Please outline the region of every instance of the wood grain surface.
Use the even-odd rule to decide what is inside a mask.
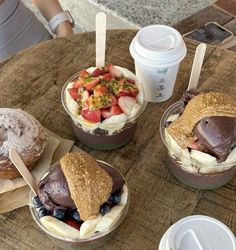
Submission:
[[[236,178],[222,188],[210,191],[203,191],[188,187],[176,180],[167,168],[167,162],[166,151],[159,134],[159,121],[166,108],[179,99],[187,87],[194,54],[197,43],[186,39],[188,51],[187,55],[181,64],[172,98],[164,103],[150,103],[140,118],[138,124],[134,139],[127,145],[114,151],[104,151],[92,150],[76,141],[77,145],[95,157],[110,163],[120,170],[127,179],[131,192],[131,202],[128,216],[119,228],[113,240],[107,243],[102,249],[132,250],[137,249],[156,249],[162,236],[169,226],[183,217],[193,214],[202,214],[212,216],[220,220],[227,225],[236,233],[236,198],[235,194]],[[85,33],[66,38],[54,39],[25,50],[0,64],[0,107],[21,108],[35,116],[45,127],[63,137],[76,140],[72,132],[70,119],[61,105],[60,96],[62,86],[69,77],[81,69],[86,68],[95,64],[95,33]],[[31,217],[27,206],[9,213],[0,215],[0,250],[7,250],[21,249],[25,250],[42,249],[58,249],[37,226]],[[236,54],[230,51],[222,50],[208,46],[200,81],[200,89],[208,88],[226,92],[236,96]],[[122,66],[134,72],[134,64],[129,52],[129,45],[136,32],[132,30],[114,30],[107,33],[106,63],[111,63]]]

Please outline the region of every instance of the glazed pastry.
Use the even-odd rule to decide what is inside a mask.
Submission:
[[[20,155],[25,164],[29,170],[32,170],[41,156],[43,152],[46,145],[47,138],[42,126],[33,116],[19,109],[0,108],[0,179],[12,179],[21,176],[20,174],[12,163],[9,158],[9,151],[10,147],[15,148]]]

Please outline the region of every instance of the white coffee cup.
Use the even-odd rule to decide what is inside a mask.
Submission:
[[[180,63],[186,55],[187,50],[181,35],[178,31],[171,27],[163,25],[153,25],[142,28],[136,35],[130,45],[130,52],[135,62],[135,69],[137,78],[143,83],[149,102],[161,102],[167,100],[172,96],[175,82]]]
[[[200,215],[194,215],[183,218],[170,227],[163,236],[160,242],[158,250],[169,250],[173,249],[178,250],[205,250],[209,249],[220,250],[236,250],[236,242],[235,238],[233,234],[228,227],[218,220],[211,217]]]

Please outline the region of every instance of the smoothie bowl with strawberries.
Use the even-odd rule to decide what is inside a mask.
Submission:
[[[75,153],[69,153],[60,159],[60,163],[56,163],[38,184],[37,197],[31,192],[29,201],[31,214],[36,223],[47,235],[55,244],[65,249],[95,249],[101,246],[111,239],[117,228],[124,219],[127,213],[129,205],[129,192],[127,184],[123,176],[114,168],[106,162],[96,160],[84,152],[79,152]]]
[[[168,167],[175,176],[181,181],[190,186],[203,189],[211,189],[219,187],[229,182],[234,176],[236,172],[236,99],[226,94],[218,92],[210,92],[185,94],[183,99],[169,107],[163,115],[160,124],[160,131],[162,140],[168,151],[169,161]]]
[[[92,67],[82,70],[73,76],[67,81],[62,90],[62,103],[66,111],[70,116],[75,134],[82,143],[90,147],[98,149],[106,150],[118,148],[126,144],[133,138],[137,123],[137,119],[144,111],[147,103],[145,94],[141,83],[138,82],[134,74],[125,68],[111,65],[101,68]]]

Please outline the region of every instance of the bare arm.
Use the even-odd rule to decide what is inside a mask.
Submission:
[[[61,12],[63,12],[63,10],[58,0],[32,0],[32,1],[34,4],[39,10],[48,22],[51,18],[57,14]],[[57,37],[67,36],[68,35],[73,34],[73,32],[72,27],[70,23],[66,21],[58,25],[57,29],[56,30]]]

